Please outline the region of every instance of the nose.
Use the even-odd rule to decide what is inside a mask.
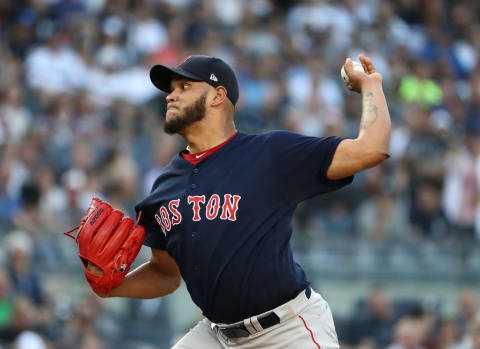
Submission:
[[[174,91],[170,92],[166,97],[167,103],[172,102],[174,102],[176,98],[175,93]]]

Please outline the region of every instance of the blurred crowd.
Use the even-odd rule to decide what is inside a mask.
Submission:
[[[133,205],[148,193],[155,178],[173,155],[185,146],[181,139],[163,134],[162,97],[149,81],[149,68],[156,63],[175,64],[190,53],[220,56],[235,68],[241,89],[235,121],[240,131],[256,133],[278,128],[315,136],[340,135],[353,138],[357,135],[361,106],[359,96],[346,90],[338,73],[346,57],[370,56],[381,73],[392,119],[391,158],[381,166],[357,175],[353,185],[337,193],[301,204],[296,219],[297,235],[308,242],[319,241],[323,244],[336,239],[392,246],[401,242],[443,244],[465,247],[445,252],[479,265],[480,218],[480,3],[475,0],[337,0],[114,0],[0,0],[0,342],[20,348],[106,348],[112,344],[112,328],[100,329],[95,324],[104,314],[101,303],[87,292],[76,302],[41,278],[72,269],[81,276],[73,244],[60,234],[78,224],[93,196],[99,196],[133,216]],[[480,349],[480,325],[473,291],[463,291],[457,319],[436,317],[422,304],[397,310],[381,288],[375,288],[350,320],[341,322],[339,335],[348,347],[403,349]],[[130,316],[143,306],[131,303]]]
[[[440,316],[439,312],[440,304],[434,297],[427,297],[421,300],[417,299],[400,299],[393,301],[383,287],[379,285],[372,288],[367,295],[356,303],[352,317],[346,321],[337,321],[337,331],[343,343],[342,349],[360,348],[365,349],[375,348],[398,349],[467,349],[480,348],[480,324],[479,311],[474,290],[470,289],[464,289],[459,293],[457,303],[457,313],[450,317]]]

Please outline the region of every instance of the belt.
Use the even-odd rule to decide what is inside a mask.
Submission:
[[[227,338],[231,339],[236,338],[247,337],[252,334],[247,328],[244,324],[240,324],[234,327],[222,328],[218,328]],[[272,311],[272,312],[265,316],[261,318],[257,318],[258,323],[260,324],[263,330],[273,326],[279,323],[280,319],[276,313]],[[305,296],[309,299],[311,295],[311,290],[308,286],[305,291]]]

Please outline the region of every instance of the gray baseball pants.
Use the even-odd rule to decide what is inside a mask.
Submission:
[[[222,324],[214,324],[207,319],[203,319],[182,338],[172,349],[224,349],[228,348],[245,349],[336,349],[340,348],[338,341],[330,308],[328,304],[321,295],[313,291],[308,299],[304,290],[294,299],[272,310],[280,319],[280,323],[265,329],[259,327],[257,319],[271,313],[271,311],[253,317],[238,323],[228,325]],[[251,334],[247,337],[235,338],[227,338],[220,329],[235,326],[241,323],[245,324]]]

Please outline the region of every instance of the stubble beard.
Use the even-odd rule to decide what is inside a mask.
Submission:
[[[205,110],[206,98],[207,94],[206,93],[201,96],[195,101],[188,106],[183,109],[183,113],[172,119],[168,121],[166,119],[164,126],[164,131],[168,134],[174,134],[180,132],[189,126],[198,121],[202,120],[205,116]]]

